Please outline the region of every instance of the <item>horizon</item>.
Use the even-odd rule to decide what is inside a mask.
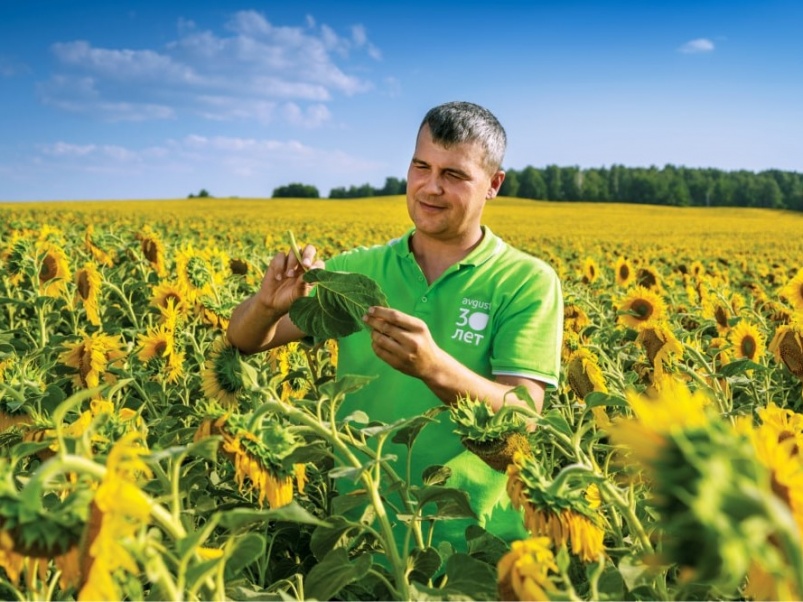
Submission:
[[[275,188],[295,182],[316,186],[323,196],[340,187],[382,184],[387,177],[405,178],[420,119],[431,106],[459,98],[489,107],[506,129],[509,141],[504,167],[510,170],[555,165],[586,169],[676,167],[730,171],[803,171],[803,38],[796,33],[803,6],[790,1],[678,3],[570,2],[504,2],[492,7],[454,2],[383,4],[352,0],[334,5],[316,0],[297,5],[229,4],[219,0],[194,2],[125,1],[111,5],[94,0],[64,4],[38,0],[8,0],[0,5],[0,15],[7,31],[0,42],[0,81],[4,86],[0,156],[0,202],[184,198],[204,188],[217,198],[268,198]]]

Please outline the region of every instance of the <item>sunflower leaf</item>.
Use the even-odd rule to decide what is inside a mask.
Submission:
[[[296,299],[290,307],[290,317],[294,324],[309,335],[319,339],[340,338],[350,335],[364,327],[362,318],[371,306],[387,306],[387,299],[377,283],[369,277],[359,274],[313,269],[305,273],[303,277],[305,281],[316,285],[315,295]]]

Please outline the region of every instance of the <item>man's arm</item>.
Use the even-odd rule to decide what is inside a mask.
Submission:
[[[426,324],[420,319],[389,308],[373,307],[364,319],[372,330],[372,346],[378,357],[397,370],[421,380],[447,405],[452,405],[459,396],[468,394],[477,399],[483,399],[497,412],[503,404],[527,406],[526,401],[508,393],[513,387],[523,386],[527,389],[538,411],[542,409],[546,385],[539,381],[522,377],[504,376],[491,380],[472,371],[439,347],[433,339]]]
[[[315,267],[324,267],[324,263],[315,260],[316,249],[308,245],[304,250],[301,257],[301,264],[293,253],[279,253],[272,258],[258,291],[235,308],[232,314],[227,331],[227,337],[234,347],[247,354],[252,354],[285,344],[303,337],[305,333],[295,326],[287,315],[291,304],[297,298],[308,295],[313,286],[303,281],[303,275],[306,270]]]

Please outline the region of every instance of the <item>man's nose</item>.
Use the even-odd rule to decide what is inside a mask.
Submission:
[[[423,189],[425,193],[433,195],[439,195],[443,193],[443,189],[441,181],[441,177],[435,173],[430,173],[427,177],[427,179],[424,185]]]

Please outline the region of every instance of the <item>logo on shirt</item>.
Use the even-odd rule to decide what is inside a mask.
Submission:
[[[490,302],[486,301],[480,301],[475,299],[463,298],[459,310],[459,314],[455,324],[456,328],[451,338],[457,340],[470,344],[479,345],[486,335],[484,333],[489,321]]]

